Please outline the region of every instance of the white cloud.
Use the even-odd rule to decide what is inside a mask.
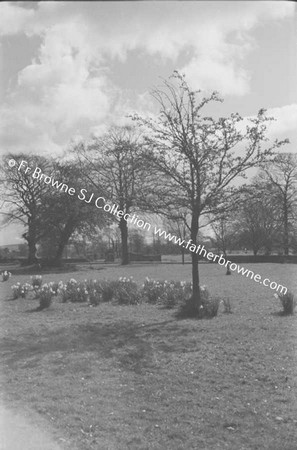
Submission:
[[[195,2],[124,2],[115,4],[111,2],[39,2],[34,10],[22,7],[14,3],[3,2],[0,6],[0,34],[9,35],[23,32],[28,36],[37,35],[43,40],[35,59],[18,73],[18,82],[12,95],[7,96],[6,102],[0,111],[6,125],[2,135],[7,145],[13,141],[12,129],[16,126],[15,139],[16,149],[28,144],[34,147],[43,145],[56,150],[75,134],[83,135],[90,129],[102,129],[103,122],[110,122],[112,113],[117,117],[133,107],[141,111],[152,106],[141,98],[128,101],[118,93],[118,88],[111,85],[105,68],[111,60],[124,61],[131,50],[139,50],[148,56],[152,55],[167,59],[174,63],[188,50],[192,56],[180,68],[188,77],[194,88],[218,90],[224,95],[243,96],[249,92],[250,75],[244,65],[244,58],[255,45],[249,31],[257,25],[261,25],[267,20],[280,20],[292,15],[293,5],[283,2],[234,2],[212,2],[210,4]]]
[[[269,128],[270,133],[276,136],[278,135],[287,133],[296,130],[297,118],[297,104],[286,105],[281,107],[277,107],[271,108],[267,111],[267,115],[276,119],[270,123]]]
[[[206,58],[197,58],[192,60],[190,64],[183,69],[188,81],[193,89],[198,89],[210,91],[216,90],[220,92],[223,96],[228,95],[246,95],[249,91],[249,77],[245,70],[238,68],[236,70],[234,63],[231,62],[227,63]]]
[[[0,35],[12,35],[18,33],[22,31],[26,28],[26,24],[32,19],[34,18],[34,11],[30,9],[26,9],[19,6],[15,4],[8,2],[2,2],[0,10],[1,11],[0,28]]]

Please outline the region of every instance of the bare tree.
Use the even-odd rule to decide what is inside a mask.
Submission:
[[[128,223],[125,219],[126,214],[133,212],[137,212],[137,198],[143,190],[144,184],[147,177],[147,169],[144,164],[142,156],[141,141],[141,135],[132,127],[113,127],[101,138],[93,138],[91,143],[85,144],[79,144],[74,150],[77,156],[84,177],[110,201],[115,203],[124,214],[119,220],[115,215],[113,219],[118,220],[119,228],[121,233],[122,255],[122,265],[129,264],[128,242]]]
[[[192,91],[183,76],[175,72],[169,81],[165,80],[162,87],[155,89],[151,94],[161,109],[158,119],[150,118],[134,117],[146,132],[147,149],[146,154],[147,161],[160,173],[159,182],[155,190],[172,211],[187,208],[190,215],[190,233],[192,243],[189,247],[192,257],[192,270],[193,292],[192,298],[193,312],[199,316],[201,309],[201,300],[199,282],[197,237],[202,217],[206,215],[217,215],[228,208],[228,197],[233,195],[236,189],[232,185],[235,179],[245,175],[246,170],[270,159],[274,149],[279,147],[285,142],[266,143],[266,123],[268,119],[263,109],[245,125],[242,117],[238,114],[233,114],[229,117],[216,119],[202,112],[211,104],[221,101],[215,92],[205,97],[201,97],[201,92]]]
[[[44,201],[46,194],[49,190],[48,185],[36,182],[29,171],[27,174],[26,167],[35,168],[37,165],[45,171],[49,169],[50,163],[46,158],[37,155],[19,154],[15,155],[9,154],[3,158],[3,164],[1,172],[2,198],[4,205],[2,213],[4,224],[8,225],[13,222],[21,223],[25,229],[23,235],[28,244],[28,263],[33,265],[36,261],[37,244],[44,235],[45,231],[44,222],[45,218],[44,211]],[[11,168],[8,162],[13,160],[17,163]]]
[[[187,226],[186,225],[186,216],[185,216],[181,218],[174,217],[170,218],[167,217],[163,222],[164,228],[179,238],[184,241],[189,238],[189,230]],[[186,251],[184,246],[182,245],[181,244],[180,248],[182,260],[182,264],[186,263],[185,262],[185,255]]]
[[[92,234],[95,230],[97,231],[107,223],[108,216],[104,215],[101,210],[92,205],[80,200],[77,195],[82,185],[82,180],[80,171],[76,164],[72,161],[66,162],[53,162],[52,175],[54,179],[61,180],[76,191],[76,195],[68,195],[67,193],[52,189],[44,199],[44,208],[46,212],[46,216],[44,222],[45,239],[51,243],[51,251],[55,265],[59,266],[62,261],[63,253],[70,239],[75,232],[87,235]],[[88,187],[85,183],[83,187]]]
[[[227,260],[227,250],[230,250],[235,240],[233,225],[231,221],[224,217],[222,217],[216,221],[212,221],[211,226],[215,236],[215,242],[217,246],[219,252],[223,253],[225,260]],[[229,265],[227,265],[226,275],[232,275],[230,270]]]
[[[255,177],[252,183],[242,191],[240,201],[236,208],[233,220],[232,220],[234,231],[238,238],[238,242],[243,246],[252,249],[255,256],[263,248],[268,255],[274,247],[279,244],[280,223],[281,215],[273,198],[273,186],[269,183],[259,177]]]
[[[296,217],[297,197],[297,158],[296,154],[286,153],[284,154],[278,154],[271,163],[265,165],[262,177],[273,187],[272,196],[281,214],[281,218],[283,241],[283,250],[285,255],[289,255],[290,239],[290,231],[292,231],[294,221]]]

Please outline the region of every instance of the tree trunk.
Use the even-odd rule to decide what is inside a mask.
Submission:
[[[284,240],[283,245],[284,255],[287,256],[289,255],[289,233],[288,214],[288,208],[286,203],[285,201],[284,208]]]
[[[122,260],[121,264],[124,265],[130,264],[129,263],[128,243],[128,228],[127,221],[123,218],[125,217],[121,217],[119,225],[120,230],[121,234],[122,254]]]
[[[192,273],[193,293],[193,307],[194,305],[196,311],[199,313],[200,308],[201,304],[200,290],[199,283],[199,267],[198,256],[197,254],[193,252],[192,255]]]
[[[60,266],[62,263],[62,258],[64,250],[65,247],[68,241],[68,238],[65,242],[64,240],[59,242],[58,248],[54,259],[55,265]]]
[[[27,239],[28,245],[28,264],[35,264],[37,261],[36,252],[37,252],[35,239],[31,239],[29,238]]]
[[[54,260],[55,265],[60,266],[62,262],[62,258],[64,250],[75,228],[73,225],[66,224],[66,225],[61,235],[58,245],[56,253]]]
[[[199,281],[199,267],[198,254],[195,252],[191,252],[192,256],[192,281],[193,285],[192,298],[193,305],[195,313],[199,316],[201,311],[201,301]],[[194,210],[191,221],[191,239],[193,244],[197,247],[197,239],[199,227],[199,217],[197,211]]]
[[[229,266],[230,266],[229,262],[226,267],[226,275],[231,275],[231,271]],[[225,261],[229,260],[228,259],[227,254],[225,248],[223,251]]]
[[[37,253],[36,243],[37,245],[36,238],[36,228],[34,224],[33,220],[28,222],[28,233],[25,233],[23,236],[26,240],[28,244],[28,256],[27,260],[28,264],[34,264],[37,262],[36,251]]]

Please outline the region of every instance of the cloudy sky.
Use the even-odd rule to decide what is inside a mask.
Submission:
[[[128,112],[136,111],[144,113],[155,112],[149,93],[151,88],[160,83],[160,77],[168,77],[175,68],[184,73],[193,89],[218,90],[226,100],[215,112],[221,115],[236,111],[245,116],[252,116],[263,106],[278,120],[271,125],[271,137],[288,138],[292,141],[285,149],[297,153],[296,20],[294,3],[282,1],[216,2],[162,2],[124,2],[1,2],[0,7],[1,62],[0,105],[0,152],[37,152],[57,155],[68,146],[71,140],[102,132],[112,123],[121,123]]]

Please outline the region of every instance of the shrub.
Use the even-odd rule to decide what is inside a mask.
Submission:
[[[286,315],[292,315],[294,314],[294,310],[296,305],[296,301],[292,292],[288,291],[284,294],[283,293],[277,294],[276,292],[275,296],[278,300],[279,299],[282,305],[283,309],[283,314]]]
[[[40,275],[35,275],[31,276],[31,281],[33,288],[37,287],[37,288],[41,287],[42,283],[42,276]]]
[[[11,273],[7,271],[5,271],[1,273],[2,279],[3,282],[8,281],[11,276]]]
[[[114,293],[113,296],[116,301],[121,305],[134,305],[140,303],[140,298],[137,283],[133,281],[133,277],[127,278],[122,276],[119,280],[112,285]]]
[[[40,304],[39,309],[41,310],[47,308],[51,305],[52,299],[55,294],[53,290],[50,285],[51,284],[44,284],[39,290],[39,300]]]

